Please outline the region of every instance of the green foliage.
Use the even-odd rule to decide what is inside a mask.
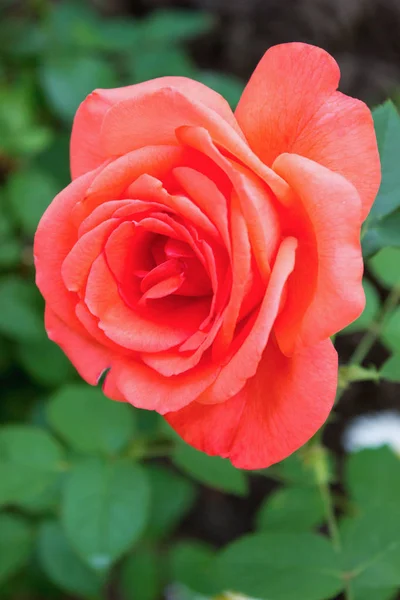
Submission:
[[[400,180],[400,174],[398,169],[397,156],[400,151],[400,117],[396,108],[391,101],[388,101],[373,111],[373,115],[382,169],[382,181],[377,199],[374,204],[371,210],[371,215],[378,218],[383,217],[389,214],[400,206],[400,198],[399,194]]]
[[[332,457],[325,449],[321,453],[321,447],[309,445],[311,446],[305,446],[298,451],[279,463],[268,469],[261,472],[268,477],[271,470],[271,477],[282,481],[286,484],[298,487],[316,487],[321,478],[327,482],[331,482],[334,478],[334,466]],[[318,474],[315,466],[318,462]]]
[[[142,468],[122,460],[107,463],[94,459],[80,462],[71,471],[65,488],[62,509],[62,522],[70,542],[88,566],[100,572],[106,570],[138,540],[146,525],[149,507],[149,487],[146,474]]]
[[[173,72],[175,76],[192,77],[195,69],[193,62],[184,50],[174,47],[166,47],[161,54],[157,47],[148,47],[138,56],[133,54],[127,65],[128,71],[134,81],[141,82],[153,78],[168,76]]]
[[[117,81],[110,65],[99,59],[91,57],[80,57],[78,61],[75,57],[50,58],[42,64],[40,76],[43,89],[56,114],[68,123],[71,121],[81,101],[96,88],[108,88],[117,87]]]
[[[390,381],[395,382],[400,382],[400,352],[391,356],[384,364],[381,369],[380,373],[381,377]]]
[[[39,497],[51,488],[59,472],[63,468],[64,454],[59,444],[45,431],[29,425],[7,425],[0,428],[0,505],[10,504],[27,507]]]
[[[2,513],[0,516],[0,586],[10,577],[19,571],[26,562],[29,557],[32,547],[32,541],[33,541],[31,528],[24,518],[10,514]]]
[[[382,285],[390,289],[395,286],[400,284],[400,248],[388,248],[383,249],[372,258],[368,263],[369,268]]]
[[[158,600],[162,593],[163,582],[162,579],[162,566],[158,556],[154,551],[144,548],[142,548],[135,553],[128,556],[123,566],[121,576],[121,586],[124,593],[124,597],[128,600]]]
[[[30,236],[34,235],[39,221],[45,210],[59,190],[57,184],[50,173],[34,168],[28,168],[30,169],[20,170],[10,175],[7,184],[6,193],[9,204],[10,213],[14,216],[16,222],[21,228],[24,233]]]
[[[200,483],[222,491],[239,495],[245,495],[247,491],[247,481],[243,472],[234,468],[228,460],[217,457],[211,457],[189,446],[182,444],[178,444],[172,456],[172,460],[176,466]]]
[[[267,531],[274,530],[289,532],[307,531],[320,524],[324,521],[325,512],[324,507],[319,490],[315,487],[294,487],[288,486],[273,493],[267,498],[258,511],[256,521],[258,529]]]
[[[57,391],[49,401],[47,413],[49,422],[56,433],[74,450],[83,454],[115,455],[125,448],[135,433],[134,422],[134,413],[130,406],[122,403],[112,402],[104,396],[100,388],[91,388],[84,384],[67,385]]]
[[[148,45],[155,45],[160,48],[165,45],[167,46],[171,43],[176,44],[202,35],[210,31],[214,24],[214,19],[205,13],[199,13],[183,10],[174,9],[170,10],[161,10],[154,12],[142,21],[140,25],[140,39]]]
[[[154,465],[150,465],[147,469],[147,475],[150,481],[151,495],[151,500],[150,517],[148,522],[146,531],[148,536],[152,538],[159,539],[164,538],[170,534],[178,524],[186,515],[191,508],[196,496],[196,491],[194,485],[188,480],[176,473],[164,467]]]
[[[385,447],[374,450],[364,450],[351,455],[346,463],[345,478],[350,497],[355,504],[358,510],[370,507],[379,508],[382,504],[386,507],[397,504],[400,493],[400,459],[394,455],[392,451]]]
[[[18,341],[29,341],[38,340],[43,337],[43,320],[39,308],[41,304],[41,300],[35,287],[28,281],[16,275],[11,275],[0,278],[0,333],[11,339]]]
[[[41,121],[33,99],[32,86],[29,81],[18,81],[13,85],[2,83],[0,78],[0,153],[11,158],[24,158],[34,155],[43,150],[51,143],[53,132],[45,125]]]
[[[43,521],[40,527],[37,540],[40,563],[44,571],[51,581],[57,586],[68,593],[75,594],[79,596],[87,596],[92,597],[98,594],[101,583],[99,577],[83,563],[79,557],[74,551],[66,537],[60,524],[56,521]]]
[[[71,364],[59,347],[52,342],[46,337],[42,339],[33,342],[26,340],[15,345],[15,352],[16,358],[21,366],[32,379],[36,383],[44,387],[53,388],[63,384],[75,376],[75,372]]]
[[[400,175],[397,162],[397,157],[400,151],[400,117],[392,101],[388,101],[373,111],[374,122],[377,137],[382,169],[382,180],[379,192],[363,230],[363,252],[366,257],[372,255],[385,246],[400,246]]]
[[[340,564],[336,553],[328,541],[319,535],[310,533],[273,533],[248,535],[234,542],[221,552],[212,567],[214,580],[218,588],[239,591],[255,598],[262,598],[266,600],[290,600],[295,597],[299,600],[319,600],[332,597],[344,588],[340,573]]]
[[[389,314],[385,320],[385,321],[382,333],[382,339],[385,344],[392,352],[396,353],[400,353],[400,307],[399,307]]]
[[[389,507],[385,504],[384,512],[381,506],[367,511],[363,514],[342,523],[343,563],[346,571],[354,574],[354,585],[364,588],[400,587],[400,519],[397,506],[393,505]]]
[[[205,594],[211,594],[217,590],[213,581],[212,572],[212,566],[215,559],[215,553],[209,545],[196,541],[183,540],[172,546],[169,556],[169,565],[170,581],[182,584],[186,586],[190,589]]]

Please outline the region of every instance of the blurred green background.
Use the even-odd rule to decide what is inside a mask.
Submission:
[[[390,95],[396,103],[399,74],[400,12],[390,2],[307,0],[301,2],[210,0],[194,2],[85,2],[38,0],[0,0],[0,577],[0,597],[12,600],[71,598],[123,600],[191,600],[234,590],[267,600],[320,600],[345,597],[354,600],[394,600],[400,586],[400,460],[391,447],[346,454],[343,441],[348,424],[359,414],[392,411],[387,418],[394,427],[399,421],[400,337],[400,309],[393,300],[400,281],[400,178],[397,163],[400,152],[400,118],[393,103],[374,112],[385,178],[378,201],[363,233],[364,254],[368,260],[365,287],[368,302],[364,314],[336,340],[342,363],[346,363],[360,342],[371,346],[351,373],[341,370],[341,376],[358,382],[345,392],[324,434],[281,464],[253,475],[236,470],[225,460],[207,457],[184,445],[157,415],[104,399],[101,391],[82,382],[60,350],[46,338],[43,326],[43,302],[34,284],[32,241],[39,218],[55,194],[69,182],[68,148],[72,119],[79,103],[95,88],[121,86],[164,75],[184,75],[202,81],[227,97],[233,109],[255,64],[270,44],[298,39],[317,43],[332,51],[342,65],[343,91],[357,95],[374,105]],[[331,493],[333,511],[339,516],[340,543],[327,541]],[[381,443],[391,441],[387,425],[381,427]],[[400,441],[400,424],[392,436]]]

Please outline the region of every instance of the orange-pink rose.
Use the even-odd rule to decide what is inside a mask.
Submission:
[[[360,227],[371,206],[380,184],[380,167],[371,113],[363,103],[338,92],[339,68],[333,58],[322,49],[294,42],[272,48],[265,54],[246,87],[234,115],[223,97],[194,80],[171,76],[120,89],[94,91],[80,106],[74,122],[71,144],[72,183],[55,198],[40,222],[35,241],[37,283],[46,301],[46,327],[49,337],[61,346],[85,380],[94,385],[108,368],[103,390],[108,397],[161,413],[187,442],[208,453],[229,458],[239,468],[262,468],[282,459],[306,442],[324,422],[333,404],[337,378],[337,356],[329,337],[360,315],[364,305]]]

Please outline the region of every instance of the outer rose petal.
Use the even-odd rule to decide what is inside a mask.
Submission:
[[[71,218],[71,213],[76,205],[83,199],[88,188],[97,175],[98,170],[85,175],[72,183],[59,194],[54,199],[42,217],[35,235],[34,250],[36,273],[36,283],[48,305],[63,321],[78,330],[83,330],[76,317],[75,312],[76,296],[66,289],[61,274],[61,267],[64,260],[77,240],[77,229]]]
[[[363,203],[363,217],[365,218],[376,196],[380,182],[380,163],[372,117],[365,103],[336,92],[340,74],[338,66],[333,58],[322,49],[302,43],[291,43],[275,46],[269,49],[261,60],[244,91],[235,113],[239,123],[251,147],[264,163],[270,166],[278,155],[285,152],[295,153],[309,158],[343,175],[357,188]]]
[[[194,367],[191,371],[174,376],[166,377],[160,374],[138,360],[121,358],[116,360],[107,376],[105,390],[107,394],[107,385],[112,389],[118,389],[126,400],[136,407],[151,410],[155,410],[161,414],[174,410],[178,410],[192,402],[205,389],[214,381],[218,374],[219,368],[213,365]]]
[[[305,211],[311,223],[312,232],[301,235],[301,216],[294,215],[294,223],[288,226],[288,233],[298,236],[299,248],[295,269],[288,283],[286,303],[275,324],[275,332],[282,351],[287,355],[295,350],[296,344],[313,345],[329,337],[346,326],[360,315],[364,307],[365,299],[362,284],[363,264],[360,243],[360,200],[355,188],[340,175],[304,157],[284,153],[275,161],[274,168],[289,184]],[[316,256],[309,236],[315,234]]]
[[[92,385],[97,385],[99,379],[104,370],[110,367],[113,356],[115,360],[115,352],[99,344],[92,338],[90,339],[75,332],[71,327],[67,325],[46,305],[45,316],[45,325],[48,336],[51,340],[59,345],[73,364],[79,373],[86,381]]]
[[[104,154],[104,149],[100,142],[100,133],[103,120],[108,110],[113,106],[121,101],[138,98],[144,94],[167,87],[173,87],[189,98],[193,99],[203,104],[216,113],[233,127],[240,132],[234,116],[226,100],[216,92],[199,82],[183,77],[164,77],[126,87],[113,89],[98,89],[91,93],[81,104],[75,116],[71,139],[71,173],[73,179],[101,165],[109,157]]]
[[[315,346],[302,349],[290,358],[284,356],[273,342],[268,345],[256,374],[237,395],[222,404],[206,406],[195,402],[179,411],[168,413],[165,418],[187,443],[211,455],[219,455],[230,459],[237,468],[250,469],[265,468],[285,458],[309,440],[327,418],[334,402],[337,380],[337,355],[331,342],[327,340]]]

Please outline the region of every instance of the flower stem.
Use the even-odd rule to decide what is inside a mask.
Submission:
[[[338,527],[333,505],[331,492],[328,482],[319,482],[319,489],[323,503],[325,512],[327,526],[332,542],[335,551],[339,553],[341,550],[341,541]]]
[[[342,552],[342,546],[340,534],[334,508],[331,491],[327,478],[323,478],[318,481],[318,485],[325,512],[326,522],[334,550],[339,554]],[[345,584],[344,593],[346,600],[353,600],[353,595],[350,583],[350,580],[346,579],[344,583]],[[317,472],[317,479],[318,477],[318,470]]]

